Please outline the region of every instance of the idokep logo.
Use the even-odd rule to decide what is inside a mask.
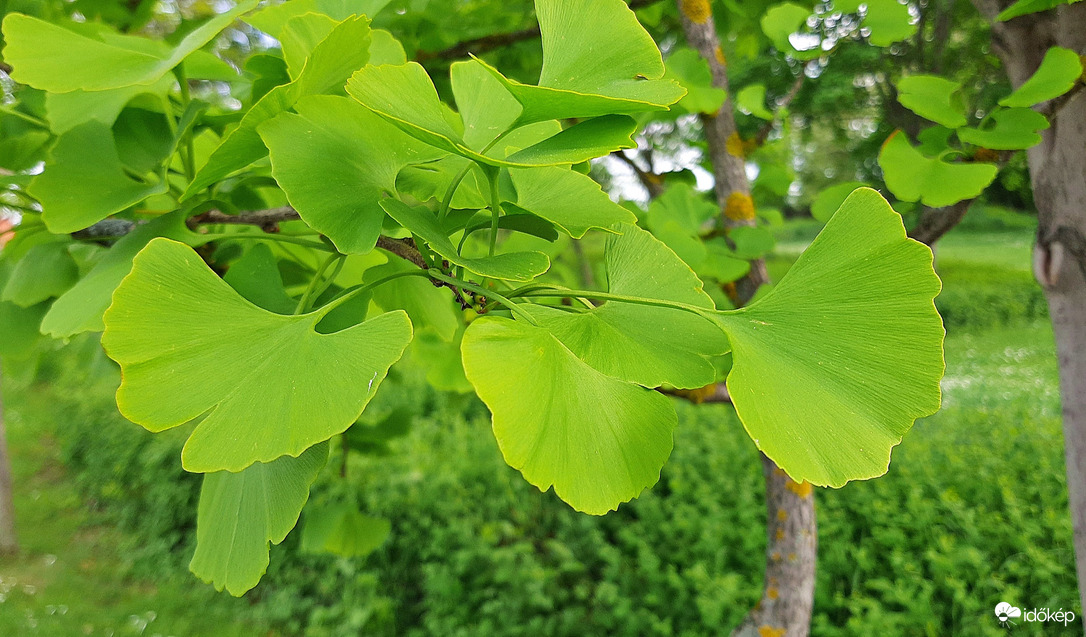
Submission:
[[[1001,602],[995,606],[994,612],[1000,625],[1007,627],[1017,624],[1014,620],[1018,619],[1030,623],[1041,623],[1048,622],[1061,623],[1065,626],[1074,622],[1076,617],[1074,611],[1065,611],[1061,608],[1055,611],[1048,608],[1034,609],[1025,611],[1007,602]]]

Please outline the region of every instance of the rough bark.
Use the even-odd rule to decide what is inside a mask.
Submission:
[[[924,208],[916,226],[910,231],[909,237],[933,247],[938,240],[957,225],[965,215],[974,200],[965,200],[944,208]]]
[[[814,591],[816,558],[816,531],[814,501],[810,484],[799,485],[789,479],[771,460],[762,456],[766,479],[767,531],[768,539],[765,580],[761,600],[732,634],[739,636],[805,637],[809,633]],[[721,221],[725,229],[756,224],[741,142],[737,133],[732,102],[729,96],[717,113],[701,117],[715,180],[715,194],[722,211]],[[714,86],[728,90],[727,67],[708,0],[677,0],[686,39],[710,66]],[[748,301],[759,287],[769,281],[764,259],[753,262],[750,274],[736,285],[737,300],[742,303]]]
[[[4,416],[2,390],[2,377],[0,377],[0,555],[10,555],[18,552],[18,545],[15,527],[13,495],[13,483],[11,471],[10,458],[8,452]]]
[[[1063,101],[1050,129],[1043,133],[1044,141],[1029,151],[1029,165],[1035,201],[1038,209],[1039,225],[1034,257],[1035,273],[1046,294],[1055,335],[1059,365],[1067,476],[1081,608],[1086,608],[1086,149],[1086,98],[1080,90],[1073,98]],[[1048,47],[1057,45],[1086,54],[1086,2],[993,24],[992,32],[995,51],[1000,56],[1014,86],[1018,86],[1034,72]],[[989,20],[1009,4],[1010,0],[974,0],[974,4]]]

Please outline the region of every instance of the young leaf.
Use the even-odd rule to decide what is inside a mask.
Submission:
[[[504,77],[499,71],[481,61],[524,107],[518,121],[522,124],[555,119],[586,118],[609,114],[629,114],[647,111],[665,110],[685,95],[685,90],[672,80],[662,80],[665,70],[660,53],[651,37],[638,22],[632,10],[621,0],[536,0],[536,11],[542,36],[543,64],[538,86],[527,85]]]
[[[964,142],[985,148],[997,150],[1015,150],[1029,148],[1041,142],[1042,138],[1038,131],[1048,129],[1050,124],[1045,116],[1029,108],[1021,107],[997,110],[990,115],[992,126],[981,128],[962,128],[957,131],[958,138]]]
[[[538,252],[514,252],[485,257],[471,258],[460,255],[448,236],[440,227],[434,214],[426,207],[411,207],[396,199],[389,198],[381,201],[381,205],[389,216],[427,243],[430,248],[453,264],[459,265],[480,276],[503,280],[520,282],[529,281],[549,270],[550,260],[545,254]]]
[[[553,486],[556,494],[578,511],[600,515],[635,497],[658,480],[662,466],[670,455],[676,416],[666,396],[602,374],[577,358],[547,330],[509,319],[485,317],[471,323],[465,334],[462,348],[464,368],[470,382],[493,413],[493,430],[506,462],[522,473],[527,481],[544,491]]]
[[[5,61],[12,66],[12,79],[50,93],[63,93],[76,90],[100,91],[130,86],[153,84],[179,64],[192,53],[205,45],[239,16],[254,8],[259,0],[244,0],[226,12],[216,15],[184,37],[173,49],[158,46],[157,42],[134,36],[123,36],[103,31],[97,39],[87,35],[88,31],[76,32],[42,20],[18,13],[9,13],[3,22],[3,32],[7,44],[4,50]]]
[[[365,253],[373,248],[380,234],[384,213],[378,201],[388,193],[396,193],[396,176],[407,165],[435,160],[445,154],[408,136],[351,99],[333,96],[313,96],[300,100],[295,106],[295,113],[283,113],[261,125],[258,130],[270,152],[273,174],[291,203],[310,227],[328,236],[340,251],[346,253]]]
[[[884,144],[878,159],[887,187],[898,198],[904,201],[919,201],[931,207],[941,207],[978,196],[994,179],[999,169],[994,164],[976,163],[948,163],[936,158],[925,157],[910,144],[905,134],[897,130]]]
[[[963,113],[964,107],[957,93],[961,88],[961,84],[939,76],[929,75],[911,75],[900,79],[897,83],[898,101],[904,106],[920,116],[949,128],[957,128],[965,125],[967,121]]]
[[[296,456],[313,445],[344,431],[357,419],[411,339],[411,324],[404,312],[392,312],[328,336],[314,330],[327,311],[285,317],[251,305],[204,265],[198,255],[184,244],[161,238],[152,240],[136,258],[131,273],[122,281],[105,316],[106,329],[102,341],[108,355],[120,364],[124,378],[116,397],[122,415],[154,432],[170,428],[210,412],[191,435],[182,453],[182,465],[191,472],[239,471],[257,462],[268,462],[284,455]]]
[[[294,527],[309,496],[310,486],[327,460],[328,444],[320,444],[309,448],[298,457],[282,457],[267,463],[256,463],[237,473],[223,471],[205,474],[201,490],[197,522],[197,546],[189,567],[194,574],[220,591],[225,588],[231,595],[240,596],[257,585],[269,563],[269,543],[280,544]]]
[[[89,121],[68,131],[58,139],[42,172],[33,179],[27,191],[42,204],[42,218],[50,232],[57,234],[68,233],[83,229],[111,215],[167,190],[166,183],[148,183],[135,180],[128,176],[117,152],[112,133],[109,127],[97,121]]]
[[[95,266],[72,287],[54,302],[40,324],[42,332],[56,338],[65,339],[86,331],[102,331],[104,327],[102,316],[110,304],[113,292],[131,269],[133,257],[154,237],[166,237],[194,246],[201,245],[207,241],[203,236],[192,232],[185,225],[184,211],[177,211],[159,217],[139,226],[116,242]]]
[[[183,199],[189,198],[236,171],[265,156],[268,151],[256,129],[260,124],[293,107],[300,98],[310,95],[317,95],[340,90],[347,77],[358,68],[365,64],[369,57],[370,31],[368,18],[354,17],[342,21],[313,50],[298,77],[288,84],[278,86],[271,90],[247,112],[239,124],[213,153],[186,190]]]
[[[715,371],[707,358],[728,351],[727,340],[716,326],[704,318],[681,310],[616,302],[609,302],[588,312],[574,314],[539,306],[525,306],[528,311],[578,358],[604,374],[651,388],[667,384],[679,388],[698,388],[714,382]],[[621,224],[612,228],[618,233],[607,237],[606,260],[609,293],[678,302],[713,310],[713,301],[703,290],[702,282],[674,252],[649,233],[633,225]]]
[[[1052,47],[1046,53],[1040,65],[1033,75],[1010,95],[1000,100],[999,104],[1008,107],[1031,107],[1064,94],[1072,88],[1081,78],[1083,71],[1082,61],[1077,53],[1066,48]]]
[[[617,223],[634,223],[636,219],[632,212],[613,202],[594,180],[573,170],[557,167],[545,167],[529,169],[510,169],[509,173],[517,193],[515,204],[521,208],[550,221],[574,238],[580,238],[591,228],[606,229]]]
[[[942,346],[944,330],[933,301],[940,288],[928,247],[907,238],[899,215],[875,191],[864,188],[850,196],[803,255],[769,294],[745,309],[720,313],[718,321],[731,340],[733,364],[727,383],[734,406],[755,444],[795,480],[837,487],[849,481],[882,475],[887,469],[891,451],[917,418],[936,412],[940,403],[940,380],[944,368]]]

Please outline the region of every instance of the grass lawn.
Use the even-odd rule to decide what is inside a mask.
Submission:
[[[31,400],[7,395],[6,423],[14,476],[17,531],[23,552],[17,559],[0,559],[0,636],[42,635],[47,637],[153,635],[226,637],[268,634],[266,627],[245,623],[248,602],[217,594],[183,572],[168,572],[153,581],[129,576],[127,564],[119,549],[125,540],[119,532],[103,523],[102,516],[91,510],[76,491],[60,460],[57,444],[43,424],[48,413],[47,405],[34,403],[42,394],[30,394]]]

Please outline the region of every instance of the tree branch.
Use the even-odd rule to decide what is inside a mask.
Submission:
[[[236,215],[225,214],[218,210],[211,210],[192,217],[185,222],[189,228],[195,230],[198,226],[222,224],[256,226],[269,233],[278,232],[278,223],[301,219],[296,210],[288,206],[278,208],[242,212]],[[142,223],[119,219],[106,219],[71,235],[77,239],[103,240],[121,238],[132,231]],[[428,268],[413,239],[399,239],[379,236],[376,247],[392,253],[424,269]]]
[[[478,55],[492,50],[512,45],[520,42],[539,38],[541,34],[538,24],[516,31],[489,35],[462,41],[440,51],[420,51],[416,53],[415,60],[420,63],[437,60],[454,60],[467,57],[470,53]],[[630,0],[629,7],[633,10],[649,6],[662,0]]]
[[[615,157],[627,165],[634,173],[643,187],[648,191],[650,198],[657,198],[663,191],[663,183],[661,178],[657,174],[643,169],[631,158],[622,151],[615,151],[610,154]]]
[[[929,246],[934,246],[937,241],[956,226],[964,217],[974,199],[969,199],[941,208],[924,207],[917,224],[909,233],[909,237],[921,242]]]

